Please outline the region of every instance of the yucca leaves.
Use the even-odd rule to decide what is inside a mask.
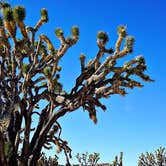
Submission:
[[[24,7],[22,6],[16,6],[13,10],[13,15],[16,22],[19,22],[24,20],[26,15],[26,12]]]
[[[75,26],[73,26],[71,30],[71,32],[72,36],[77,37],[79,36],[79,27]]]
[[[14,20],[13,13],[13,9],[9,7],[8,7],[4,9],[3,14],[4,20],[9,21],[13,21]]]
[[[62,36],[63,34],[63,30],[61,28],[57,28],[55,31],[55,35],[58,37]]]
[[[47,9],[43,8],[42,8],[40,12],[41,16],[41,20],[44,22],[48,22],[48,14]]]

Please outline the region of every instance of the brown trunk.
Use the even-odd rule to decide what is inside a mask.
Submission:
[[[2,132],[0,130],[0,165],[5,166],[7,166],[7,163],[5,154],[4,141]]]

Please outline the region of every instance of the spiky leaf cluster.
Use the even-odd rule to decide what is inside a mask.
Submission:
[[[43,70],[44,75],[47,77],[49,77],[51,74],[51,67],[45,67]]]
[[[15,8],[14,6],[13,12],[13,16],[16,22],[23,21],[25,19],[26,13],[25,8],[22,6],[16,6]]]
[[[11,5],[9,3],[5,2],[2,3],[2,7],[3,9],[6,8],[11,7]]]
[[[125,45],[129,53],[133,52],[133,47],[135,40],[133,36],[127,36],[126,38]]]
[[[13,14],[13,9],[9,7],[8,7],[4,9],[3,14],[4,20],[11,21],[15,20],[14,19]]]
[[[104,42],[102,43],[105,43],[109,40],[108,35],[106,32],[100,31],[97,33],[97,38],[102,41]]]
[[[48,14],[47,9],[43,8],[42,8],[40,12],[41,14],[41,20],[44,22],[48,22]]]
[[[63,34],[63,30],[61,28],[57,28],[55,31],[55,35],[58,37],[62,36]]]
[[[78,37],[79,35],[79,27],[75,26],[73,26],[71,30],[71,32],[74,37]]]
[[[127,36],[126,27],[122,25],[120,25],[120,27],[119,25],[117,29],[118,35],[119,35],[123,37],[123,38]]]

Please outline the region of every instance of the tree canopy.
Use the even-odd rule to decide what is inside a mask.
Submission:
[[[37,34],[43,24],[47,23],[48,19],[48,11],[44,8],[40,10],[41,17],[34,27],[25,25],[24,20],[26,16],[26,9],[22,6],[17,6],[13,7],[8,3],[4,2],[0,2],[1,13],[0,22],[0,164],[5,166],[10,164],[21,165],[29,165],[34,166],[41,156],[42,148],[50,149],[55,144],[57,154],[63,150],[66,157],[66,161],[68,165],[71,157],[71,149],[68,145],[68,141],[61,139],[62,128],[58,121],[58,119],[66,114],[77,110],[82,107],[88,114],[90,119],[97,124],[97,117],[96,113],[98,108],[106,111],[106,106],[99,100],[103,98],[108,98],[113,95],[118,94],[124,96],[127,94],[126,89],[128,88],[132,89],[136,87],[142,88],[143,86],[137,77],[149,82],[153,81],[149,76],[144,73],[147,68],[144,57],[140,55],[126,62],[122,65],[117,61],[133,52],[133,47],[135,39],[127,33],[127,27],[122,25],[118,26],[117,31],[118,37],[114,47],[107,46],[109,39],[108,33],[101,31],[97,32],[97,41],[98,51],[95,57],[87,63],[85,63],[86,56],[83,54],[80,55],[80,62],[81,70],[80,75],[76,78],[74,87],[70,91],[66,91],[59,80],[60,76],[60,72],[63,68],[59,64],[60,60],[71,47],[78,42],[80,32],[78,27],[74,25],[71,29],[71,35],[66,37],[62,29],[58,27],[55,31],[55,36],[60,40],[60,45],[58,48],[52,44],[51,40],[44,34]],[[34,119],[34,115],[38,115],[38,120],[35,119],[37,125],[32,129],[32,122]],[[41,100],[47,104],[43,109],[40,105]],[[107,53],[107,57],[103,62],[102,57]]]

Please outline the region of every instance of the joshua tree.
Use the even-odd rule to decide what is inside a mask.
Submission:
[[[37,166],[58,166],[58,161],[57,163],[58,158],[55,154],[55,157],[53,158],[49,156],[50,157],[46,157],[44,153],[43,153],[39,160],[38,159]]]
[[[106,106],[100,102],[100,98],[107,98],[115,94],[126,95],[126,88],[143,87],[141,83],[136,80],[136,77],[129,77],[133,75],[140,77],[144,81],[152,81],[149,76],[145,75],[146,65],[143,56],[139,56],[119,66],[117,61],[133,51],[134,38],[127,35],[126,26],[118,26],[118,38],[115,45],[115,50],[106,47],[109,38],[106,32],[100,31],[97,35],[97,39],[98,51],[94,59],[85,64],[85,55],[80,55],[81,72],[76,80],[76,84],[70,91],[66,92],[59,80],[60,75],[59,73],[62,68],[59,64],[60,59],[65,55],[69,48],[76,44],[79,38],[79,29],[76,25],[71,28],[71,37],[65,37],[62,28],[57,28],[54,33],[61,43],[59,48],[54,47],[51,41],[46,35],[42,34],[38,35],[36,34],[42,25],[48,21],[48,14],[46,9],[41,9],[41,17],[34,27],[25,25],[24,21],[26,13],[24,6],[11,7],[9,3],[0,2],[1,13],[0,22],[0,165],[6,166],[9,165],[28,165],[35,166],[40,158],[42,153],[42,148],[50,149],[54,144],[57,148],[57,153],[63,150],[67,161],[68,166],[71,155],[71,150],[67,142],[61,138],[62,127],[57,120],[66,114],[77,110],[81,107],[88,112],[90,119],[95,123],[97,123],[96,111],[98,107],[106,111]],[[32,122],[34,119],[34,115],[38,116],[35,128],[32,128]],[[46,106],[43,108],[38,102],[45,101]],[[105,61],[101,60],[104,54],[108,55]]]
[[[123,153],[121,151],[120,156],[118,160],[118,156],[115,156],[115,157],[114,161],[109,165],[112,166],[122,166],[123,164]]]
[[[88,152],[85,153],[80,154],[78,152],[76,156],[76,157],[78,161],[81,166],[96,166],[98,161],[100,158],[99,156],[101,155],[99,153],[95,153],[95,152],[92,154],[88,154]]]
[[[154,152],[156,153],[152,153],[146,152],[146,154],[144,154],[142,153],[139,158],[138,166],[166,166],[166,153],[165,148],[161,147]]]

